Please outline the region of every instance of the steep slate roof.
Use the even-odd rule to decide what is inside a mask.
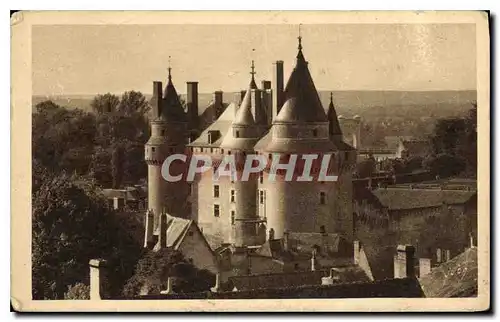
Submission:
[[[187,146],[194,147],[219,147],[220,144],[225,136],[231,128],[232,123],[234,118],[236,108],[236,104],[230,103],[220,117],[201,133],[201,135],[194,141]],[[209,143],[208,139],[208,135],[209,131],[220,131],[220,136],[218,140],[211,144]]]
[[[340,126],[335,108],[333,102],[333,95],[334,94],[330,93],[330,102],[328,108],[327,116],[330,123],[329,125],[329,129],[330,135],[337,135],[342,136],[342,132]]]
[[[173,84],[171,74],[171,69],[169,68],[168,82],[165,88],[163,97],[161,114],[159,117],[161,120],[173,122],[182,122],[186,121],[186,115],[182,106],[180,102],[179,97]]]
[[[297,55],[297,62],[289,78],[284,91],[284,104],[276,118],[276,122],[327,122],[328,120],[309,71],[304,57],[302,52],[301,39],[299,36],[299,51]]]
[[[180,246],[189,228],[193,224],[192,220],[185,219],[168,215],[167,216],[167,247],[172,247],[176,249]],[[157,227],[154,233],[155,235],[159,235],[159,227]]]
[[[437,297],[441,298],[460,297],[470,297],[477,296],[478,284],[478,275],[477,248],[469,248],[463,253],[433,269],[429,274],[420,279],[422,289],[427,297]]]
[[[440,206],[444,203],[449,205],[458,204],[463,204],[470,200],[472,197],[476,196],[476,192],[472,191],[454,190],[435,190],[413,189],[381,188],[383,189],[379,189],[373,190],[373,194],[379,199],[383,206],[387,207],[390,210],[412,209],[417,208],[435,207]]]

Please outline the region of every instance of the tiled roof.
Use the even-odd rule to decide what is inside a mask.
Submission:
[[[454,190],[439,190],[409,189],[387,188],[373,190],[373,194],[379,199],[383,206],[391,210],[408,209],[432,207],[442,206],[444,202],[449,205],[458,204],[463,204],[470,200],[472,197],[476,196],[476,192],[472,191]]]
[[[463,253],[433,269],[429,274],[420,279],[420,283],[426,297],[437,297],[441,298],[460,297],[468,297],[477,296],[478,284],[478,275],[477,248],[469,248]]]

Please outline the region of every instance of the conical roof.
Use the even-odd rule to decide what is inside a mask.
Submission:
[[[160,118],[163,120],[180,122],[185,121],[185,113],[176,91],[175,87],[172,82],[171,72],[171,68],[169,68],[168,81],[164,91],[163,104],[161,113]]]
[[[332,135],[342,135],[342,132],[339,124],[337,115],[333,102],[333,95],[334,94],[330,93],[330,102],[329,104],[327,116],[329,120],[329,134]]]
[[[236,113],[235,119],[233,123],[233,124],[242,125],[253,125],[255,124],[251,109],[251,91],[247,90],[240,106]]]
[[[297,55],[297,60],[296,65],[291,74],[284,91],[284,104],[275,121],[284,122],[327,122],[328,120],[323,108],[312,78],[308,69],[307,63],[302,52],[301,39],[299,36],[299,51]]]

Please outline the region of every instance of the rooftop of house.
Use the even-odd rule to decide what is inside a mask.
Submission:
[[[185,219],[168,215],[167,216],[167,234],[166,232],[167,239],[166,243],[167,247],[172,247],[176,250],[182,242],[188,231],[190,226],[194,222],[191,220]],[[155,235],[159,235],[159,224],[154,232]]]
[[[141,200],[145,198],[147,198],[147,188],[140,187],[136,186],[132,187],[127,187],[123,189],[103,189],[102,192],[104,196],[108,199],[121,198],[119,199],[133,200],[133,201],[137,200]]]
[[[417,278],[405,278],[403,279],[391,279],[369,282],[337,283],[330,285],[310,285],[294,287],[285,287],[267,288],[255,290],[238,291],[208,292],[156,295],[139,296],[133,298],[138,300],[169,299],[282,299],[305,298],[309,299],[322,298],[418,298],[425,297]]]
[[[227,134],[231,128],[234,119],[235,111],[237,107],[235,103],[230,103],[225,109],[218,119],[207,127],[196,140],[189,144],[188,146],[195,147],[219,147],[224,138]],[[209,138],[209,133],[218,133],[218,138],[210,143]]]
[[[423,291],[426,297],[437,297],[441,298],[460,297],[468,297],[477,296],[478,288],[478,273],[477,248],[473,247],[468,249],[463,253],[433,269],[430,273],[419,280]]]
[[[373,194],[378,198],[382,205],[390,210],[400,210],[422,208],[442,206],[444,204],[451,205],[464,204],[477,195],[476,191],[450,190],[422,189],[387,188],[379,188],[372,191]]]

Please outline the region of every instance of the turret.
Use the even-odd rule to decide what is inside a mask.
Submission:
[[[169,65],[167,84],[164,91],[162,91],[162,83],[158,81],[153,82],[153,90],[152,107],[153,111],[150,123],[151,129],[151,135],[145,146],[145,160],[148,166],[148,205],[147,209],[153,213],[154,218],[153,230],[157,230],[159,214],[165,211],[172,215],[186,217],[185,211],[188,188],[186,182],[168,182],[162,177],[161,170],[163,162],[169,155],[177,153],[184,153],[187,139],[187,119],[172,80],[171,69]],[[181,167],[171,168],[171,175],[175,175],[180,172],[185,171]],[[146,234],[151,235],[151,228]],[[145,236],[151,242],[151,237]]]

